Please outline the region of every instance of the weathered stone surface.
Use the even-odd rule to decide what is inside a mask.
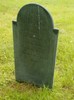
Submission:
[[[37,85],[42,86],[45,84],[47,86],[52,87],[53,79],[54,70],[55,62],[56,50],[57,44],[58,30],[54,29],[54,27],[51,15],[47,12],[47,10],[41,6],[37,4],[29,4],[21,8],[18,14],[17,18],[17,22],[14,22],[13,20],[13,30],[14,48],[15,64],[15,68],[16,80],[22,82],[28,82],[33,83]]]

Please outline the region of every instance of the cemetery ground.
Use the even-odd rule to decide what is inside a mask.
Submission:
[[[16,19],[16,16],[20,8],[24,5],[33,1],[33,0],[0,0],[0,100],[60,100],[74,100],[74,0],[36,0],[33,2],[36,2],[42,5],[50,12],[52,16],[56,27],[60,30],[58,39],[57,56],[55,69],[54,76],[54,81],[53,88],[52,90],[44,86],[44,88],[38,88],[30,84],[24,83],[19,83],[15,81],[15,69],[14,64],[13,45],[13,41],[12,24],[12,20]]]

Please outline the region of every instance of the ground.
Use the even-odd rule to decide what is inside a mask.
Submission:
[[[50,12],[53,17],[55,27],[54,25],[54,27],[59,29],[58,45],[57,52],[56,63],[54,75],[54,81],[53,88],[52,90],[44,86],[44,88],[38,88],[30,84],[24,83],[19,83],[15,81],[15,74],[14,60],[13,45],[13,41],[12,24],[12,20],[16,20],[16,17],[19,10],[22,6],[33,1],[33,0],[4,0],[0,0],[0,100],[60,100],[74,100],[74,7],[74,0],[34,0],[34,1],[34,2],[38,3],[42,5]]]

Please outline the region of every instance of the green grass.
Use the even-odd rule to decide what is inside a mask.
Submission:
[[[23,83],[18,83],[15,81],[15,77],[14,72],[15,71],[14,67],[14,63],[13,46],[13,41],[12,24],[12,20],[16,20],[16,16],[20,8],[25,4],[32,2],[33,0],[0,0],[0,100],[60,100],[74,100],[74,0],[36,0],[33,1],[35,2],[41,4],[48,9],[53,17],[56,29],[57,28],[59,28],[60,32],[59,31],[58,47],[56,64],[54,76],[54,83],[52,91],[44,86],[44,88],[38,88],[29,84]]]

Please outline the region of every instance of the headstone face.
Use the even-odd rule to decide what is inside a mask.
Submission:
[[[14,22],[13,20],[13,30],[14,48],[15,64],[15,68],[16,80],[20,82],[27,82],[35,84],[39,86],[41,86],[45,85],[50,87],[50,88],[52,87],[53,79],[54,70],[55,62],[56,50],[57,44],[58,30],[54,29],[53,21],[51,16],[47,11],[46,9],[41,6],[37,4],[29,4],[21,8],[17,16],[17,22]]]

